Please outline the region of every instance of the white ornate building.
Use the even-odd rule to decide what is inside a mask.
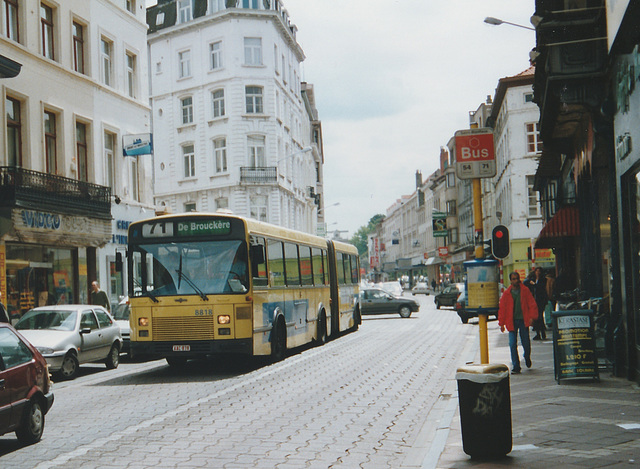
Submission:
[[[322,136],[312,86],[301,81],[300,65],[306,56],[296,40],[296,29],[280,1],[161,0],[147,11],[154,140],[155,201],[159,209],[171,212],[230,210],[238,214],[309,232],[316,232],[318,221],[322,222]]]

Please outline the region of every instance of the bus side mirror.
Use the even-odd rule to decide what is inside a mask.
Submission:
[[[118,252],[116,252],[115,259],[115,266],[116,272],[122,272],[123,268],[123,264],[122,253]]]
[[[260,244],[250,245],[250,257],[253,265],[257,265],[265,263],[265,252],[264,245]]]

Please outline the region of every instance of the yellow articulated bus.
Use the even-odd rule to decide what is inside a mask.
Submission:
[[[359,284],[359,262],[357,250],[354,246],[230,214],[189,213],[163,216],[132,223],[128,232],[128,252],[131,341],[131,356],[165,357],[170,365],[181,365],[188,359],[226,353],[261,356],[270,355],[275,362],[285,357],[287,349],[315,342],[322,343],[344,331],[357,329],[361,321],[357,299]]]

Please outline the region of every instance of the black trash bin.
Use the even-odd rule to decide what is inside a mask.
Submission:
[[[456,378],[458,386],[459,404],[463,445],[464,452],[472,457],[486,458],[491,457],[500,457],[509,453],[512,448],[512,434],[509,377],[509,368],[503,364],[468,364],[457,369]]]

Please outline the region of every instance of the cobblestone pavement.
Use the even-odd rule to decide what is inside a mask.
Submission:
[[[43,441],[30,447],[20,447],[12,434],[0,438],[0,465],[3,469],[22,468],[247,468],[418,468],[430,460],[436,461],[445,443],[441,429],[451,421],[456,367],[474,357],[477,350],[477,327],[461,324],[453,310],[435,310],[432,297],[420,297],[421,311],[404,320],[397,315],[366,316],[360,330],[318,347],[302,351],[277,364],[243,370],[214,363],[192,362],[177,372],[161,362],[124,365],[117,370],[105,371],[104,367],[75,381],[54,385],[56,401],[48,416]]]

